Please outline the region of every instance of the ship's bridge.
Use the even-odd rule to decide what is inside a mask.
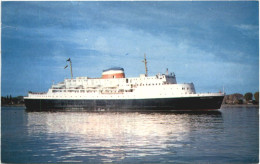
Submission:
[[[158,73],[156,76],[157,79],[162,79],[163,80],[165,84],[177,84],[176,77],[174,73],[173,72],[169,74],[168,73],[166,74],[162,74]]]

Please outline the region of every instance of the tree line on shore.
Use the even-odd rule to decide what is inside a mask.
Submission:
[[[259,104],[259,92],[255,92],[254,94],[250,92],[248,92],[243,95],[239,93],[229,94],[230,95],[225,95],[223,103],[226,104]]]
[[[24,100],[23,96],[12,97],[11,95],[7,95],[6,97],[1,96],[1,105],[22,105],[24,104]]]

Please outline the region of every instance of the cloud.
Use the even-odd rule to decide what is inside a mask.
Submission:
[[[39,29],[40,33],[34,31],[34,37],[38,38],[40,36],[43,42],[52,42],[56,47],[50,56],[56,62],[60,61],[60,62],[69,57],[74,58],[74,60],[80,68],[90,69],[93,65],[95,63],[99,62],[99,69],[101,70],[111,66],[119,66],[128,67],[130,71],[131,69],[135,70],[130,72],[131,75],[138,75],[143,66],[141,62],[144,53],[146,53],[149,60],[149,66],[156,66],[150,68],[150,72],[154,74],[165,69],[165,62],[168,68],[182,72],[185,65],[189,65],[194,62],[197,63],[204,62],[204,64],[212,62],[228,63],[250,62],[253,58],[241,51],[235,50],[230,50],[223,47],[219,50],[205,49],[206,48],[196,46],[192,41],[181,37],[176,37],[173,41],[172,36],[152,34],[142,30],[131,29],[124,27],[115,27],[111,24],[110,28],[104,29],[100,28],[80,29],[72,31],[68,29],[45,28]],[[137,63],[139,69],[134,69],[132,65],[133,63]],[[92,61],[87,66],[84,62]],[[164,64],[162,65],[157,65],[158,61]],[[126,52],[130,55],[125,56]],[[28,31],[32,31],[29,28]],[[81,60],[77,60],[78,57]]]
[[[242,32],[243,35],[249,37],[256,39],[258,39],[259,33],[259,27],[258,25],[244,24],[238,24],[240,25],[235,25],[234,27],[241,32]]]
[[[260,26],[254,25],[245,24],[241,24],[239,25],[235,25],[235,27],[237,27],[239,29],[244,30],[248,30],[246,31],[251,30],[258,30],[258,27]]]

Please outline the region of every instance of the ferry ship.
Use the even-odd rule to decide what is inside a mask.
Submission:
[[[138,77],[126,77],[125,74],[124,69],[120,67],[116,67],[103,70],[101,78],[79,77],[73,78],[72,69],[72,64],[71,59],[67,59],[70,63],[71,79],[66,79],[62,82],[52,85],[48,92],[41,93],[29,92],[27,97],[24,98],[27,110],[32,111],[55,110],[76,110],[99,111],[129,111],[146,110],[165,111],[188,110],[194,111],[195,110],[215,110],[220,109],[224,96],[223,92],[215,93],[196,93],[196,91],[193,83],[189,83],[177,84],[175,73],[168,73],[168,68],[165,74],[158,74],[154,76],[148,76],[147,63],[146,57],[144,55],[145,74],[142,74]]]

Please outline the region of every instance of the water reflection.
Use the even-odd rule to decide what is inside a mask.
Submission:
[[[47,154],[57,157],[57,162],[112,162],[125,160],[132,157],[139,158],[150,155],[153,156],[167,154],[177,152],[181,153],[179,149],[190,148],[192,142],[202,136],[194,136],[190,133],[203,132],[214,135],[223,129],[222,123],[223,123],[221,112],[217,111],[212,112],[113,112],[115,113],[107,112],[28,112],[28,117],[27,128],[30,136],[38,136],[40,140],[43,136],[47,142],[43,149],[45,149]]]

